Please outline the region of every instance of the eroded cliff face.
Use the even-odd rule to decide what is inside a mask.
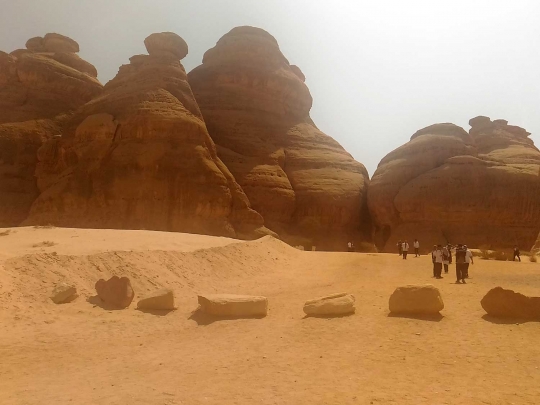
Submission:
[[[67,114],[100,94],[103,87],[96,78],[97,72],[93,66],[76,55],[79,50],[78,44],[72,39],[56,34],[48,34],[43,38],[33,38],[27,42],[27,49],[17,50],[9,54],[0,51],[0,226],[6,227],[20,224],[27,216],[31,205],[39,193],[34,174],[37,161],[37,151],[45,141],[61,133],[61,127],[65,117],[59,116]]]
[[[540,229],[540,153],[524,129],[509,125],[503,120],[492,121],[486,117],[477,117],[470,121],[471,129],[468,133],[453,124],[438,124],[422,129],[411,137],[411,141],[387,155],[381,162],[371,181],[368,197],[368,204],[375,227],[375,239],[378,246],[387,251],[393,251],[398,240],[419,238],[425,250],[436,243],[464,243],[476,247],[508,248],[517,244],[527,249],[533,244]]]
[[[50,139],[38,152],[39,161],[36,173],[41,194],[32,207],[27,223],[52,223],[56,225],[98,228],[144,229],[188,232],[246,238],[251,238],[269,233],[263,225],[262,217],[250,208],[248,199],[229,171],[219,159],[187,80],[186,72],[179,59],[187,54],[187,44],[174,33],[152,34],[145,42],[149,55],[136,55],[130,59],[130,64],[121,67],[116,77],[105,86],[103,94],[79,108],[74,115],[64,126],[63,136]]]
[[[221,38],[215,47],[206,52],[202,65],[190,72],[188,76],[210,134],[217,146],[218,154],[246,193],[254,209],[264,217],[267,226],[280,234],[283,239],[293,244],[315,245],[327,249],[343,249],[347,240],[361,240],[369,230],[365,201],[369,178],[364,166],[357,162],[333,139],[316,128],[309,116],[312,99],[303,74],[297,66],[291,66],[280,50],[277,41],[264,30],[251,27],[237,27]]]

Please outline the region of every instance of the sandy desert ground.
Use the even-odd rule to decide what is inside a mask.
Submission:
[[[490,288],[498,285],[532,295],[539,295],[540,264],[476,260],[468,285],[456,285],[451,273],[441,280],[432,279],[429,257],[410,258],[406,261],[389,254],[301,252],[269,237],[251,243],[223,238],[144,231],[120,231],[47,228],[18,228],[0,237],[0,404],[292,404],[540,404],[540,322],[497,321],[486,317],[479,301]],[[214,320],[194,314],[198,292],[220,292],[263,295],[269,298],[269,316],[263,319]],[[440,288],[446,306],[438,319],[420,319],[388,316],[388,297],[398,285],[432,283]],[[110,311],[94,305],[94,281],[114,274],[130,276],[137,296],[130,309]],[[305,318],[301,308],[306,300],[344,290],[355,295],[357,311],[353,316],[329,319]],[[164,314],[147,313],[135,310],[137,298],[161,286],[175,289],[178,310]],[[63,280],[77,284],[80,297],[70,304],[54,305],[48,297],[55,284]]]

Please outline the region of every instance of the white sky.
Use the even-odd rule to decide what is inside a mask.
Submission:
[[[188,71],[201,63],[204,52],[213,46],[219,38],[235,26],[250,25],[263,28],[276,37],[285,56],[303,70],[314,99],[312,117],[319,128],[337,140],[373,174],[379,161],[389,152],[407,141],[416,130],[437,122],[452,122],[469,130],[468,119],[478,115],[507,119],[510,123],[527,128],[538,147],[540,139],[540,1],[514,0],[436,0],[331,0],[0,0],[0,49],[8,52],[23,47],[28,38],[55,31],[79,41],[82,57],[95,65],[103,83],[114,77],[120,65],[125,64],[132,55],[146,52],[142,40],[152,32],[175,31],[187,41],[191,53],[182,61]]]

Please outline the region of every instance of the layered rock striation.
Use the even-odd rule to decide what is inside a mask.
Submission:
[[[269,233],[263,225],[263,218],[250,207],[248,199],[228,169],[217,156],[215,146],[207,131],[204,121],[187,79],[186,73],[179,59],[187,54],[187,44],[174,33],[152,34],[145,42],[149,55],[137,55],[132,57],[129,64],[121,67],[116,77],[105,85],[103,93],[79,108],[64,126],[63,136],[50,139],[38,152],[39,161],[36,173],[41,194],[32,207],[27,224],[52,223],[56,225],[97,228],[145,229],[188,232],[246,238],[250,238]]]
[[[48,34],[43,38],[33,38],[27,42],[27,49],[17,50],[9,54],[0,51],[0,226],[12,226],[17,225],[26,218],[31,205],[39,193],[34,175],[37,161],[37,151],[45,141],[61,133],[64,115],[101,94],[102,86],[96,78],[97,73],[95,68],[75,54],[79,49],[79,45],[72,39],[56,34]]]
[[[369,230],[365,200],[369,178],[364,166],[356,161],[333,139],[319,130],[308,116],[313,101],[300,68],[290,64],[282,53],[275,38],[263,30],[251,27],[237,27],[221,38],[216,45],[204,55],[203,64],[189,73],[189,80],[212,138],[216,144],[218,155],[229,169],[250,200],[252,207],[264,217],[265,224],[289,243],[307,245],[311,244],[328,249],[343,249],[347,240],[361,240]]]
[[[527,249],[533,245],[540,229],[540,152],[528,137],[529,133],[521,128],[510,125],[504,120],[491,121],[488,117],[477,117],[470,120],[471,129],[469,133],[454,124],[436,124],[423,129],[414,134],[409,142],[387,155],[380,163],[371,181],[368,196],[368,203],[375,229],[374,233],[377,246],[386,251],[393,251],[398,240],[419,238],[425,250],[436,243],[465,243],[473,247],[507,248],[517,245]]]

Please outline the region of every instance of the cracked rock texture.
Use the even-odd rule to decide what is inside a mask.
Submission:
[[[517,245],[526,251],[533,245],[540,229],[540,152],[529,138],[529,133],[524,129],[510,125],[504,120],[491,121],[488,117],[477,117],[470,120],[471,129],[469,133],[454,124],[436,124],[423,129],[414,134],[409,142],[388,154],[380,163],[371,181],[368,196],[368,203],[374,226],[374,235],[377,246],[385,251],[394,251],[398,240],[418,238],[424,251],[428,251],[434,243],[464,243],[474,247],[507,248]]]

